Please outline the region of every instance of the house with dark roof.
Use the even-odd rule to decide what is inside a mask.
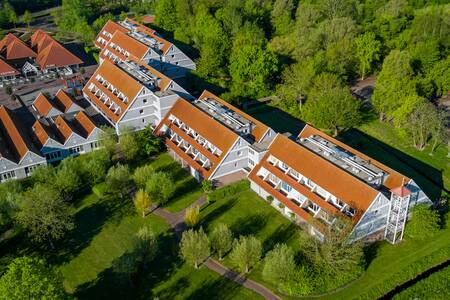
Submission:
[[[195,63],[184,53],[172,43],[161,37],[156,31],[141,24],[132,19],[127,18],[126,20],[116,23],[112,21],[108,21],[96,37],[95,44],[101,51],[99,57],[101,62],[106,59],[110,60],[114,62],[121,61],[134,61],[142,64],[146,64],[172,78],[179,78],[185,76],[186,73],[196,68]]]
[[[293,221],[307,224],[311,234],[324,238],[327,226],[333,226],[339,218],[348,219],[352,225],[351,240],[357,240],[376,234],[383,236],[393,244],[402,239],[409,208],[417,203],[430,203],[429,199],[416,183],[411,179],[316,129],[307,124],[295,141],[279,133],[271,143],[266,154],[249,175],[252,189],[264,199],[273,198],[272,205]]]
[[[275,136],[275,131],[208,91],[204,91],[200,97],[191,103],[180,97],[155,130],[155,134],[165,137],[167,147],[170,154],[198,180],[211,180],[218,184],[223,185],[246,177],[249,172],[254,168],[267,150],[268,145]]]
[[[111,125],[115,127],[117,133],[120,133],[122,127],[127,127],[136,130],[140,130],[150,126],[154,127],[160,122],[167,112],[172,106],[179,96],[189,98],[193,97],[173,80],[149,66],[136,63],[132,61],[124,62],[119,61],[115,64],[106,59],[96,70],[83,89],[83,95],[92,105]]]
[[[33,134],[40,151],[46,158],[49,163],[61,160],[70,156],[77,156],[81,154],[90,152],[100,147],[99,136],[102,130],[96,126],[94,122],[88,116],[84,111],[80,111],[73,115],[60,115],[53,117],[36,120],[32,127]]]
[[[32,142],[31,138],[16,117],[10,110],[3,106],[0,106],[0,183],[10,179],[17,179],[27,177],[38,167],[42,165],[46,165],[46,160]]]

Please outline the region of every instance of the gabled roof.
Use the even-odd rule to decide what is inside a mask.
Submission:
[[[74,120],[78,126],[79,132],[82,137],[87,138],[92,134],[97,127],[93,121],[89,118],[85,112],[81,111],[76,114]]]
[[[134,24],[136,27],[136,31],[138,32],[142,32],[149,35],[157,41],[163,45],[161,49],[162,54],[166,54],[168,50],[172,47],[173,44],[160,36],[159,35],[156,30],[147,27],[131,18],[126,18],[125,21]]]
[[[7,76],[19,75],[20,74],[19,71],[18,71],[7,63],[2,59],[0,57],[0,77]]]
[[[55,103],[60,111],[67,113],[72,107],[76,105],[74,101],[72,99],[64,90],[60,89],[59,89],[54,98]]]
[[[4,157],[12,162],[19,163],[29,151],[31,151],[38,154],[32,143],[30,141],[24,129],[14,117],[10,111],[4,106],[0,106],[0,158]]]
[[[50,138],[51,139],[58,143],[62,145],[64,144],[63,139],[58,133],[58,132],[55,126],[43,124],[40,120],[36,120],[32,127],[33,132],[38,145],[41,150]]]
[[[40,65],[41,69],[45,69],[53,67],[61,67],[65,66],[82,64],[84,62],[69,51],[52,37],[45,32],[41,30],[37,30],[32,36],[31,41],[32,47],[36,48],[38,53],[36,58],[36,62]]]
[[[109,19],[98,34],[95,40],[95,44],[99,47],[102,48],[105,46],[97,42],[98,38],[100,37],[103,39],[108,42],[109,41],[111,37],[104,34],[104,32],[108,32],[111,36],[117,31],[124,32],[122,33],[127,33],[128,29],[125,28],[115,22]]]
[[[19,59],[23,58],[36,57],[36,53],[31,49],[21,40],[17,37],[11,33],[8,33],[0,42],[0,52],[4,58],[8,60]]]
[[[205,89],[201,95],[200,95],[199,99],[211,98],[217,101],[223,105],[234,111],[240,115],[251,121],[255,126],[252,131],[251,134],[255,137],[255,141],[258,142],[262,139],[264,135],[269,129],[269,127],[261,122],[232,105],[219,97],[210,92],[206,90]]]
[[[304,129],[300,132],[299,137],[308,137],[314,135],[318,135],[335,144],[341,147],[370,162],[372,164],[385,171],[388,175],[387,179],[383,182],[383,186],[384,186],[388,189],[393,189],[397,187],[402,186],[404,182],[408,182],[410,179],[404,175],[381,163],[342,142],[309,125],[305,125]]]
[[[54,118],[54,123],[58,131],[61,135],[63,139],[62,141],[64,145],[65,144],[69,138],[73,135],[74,131],[72,127],[70,126],[68,121],[67,121],[60,115]]]
[[[61,111],[55,107],[45,95],[41,93],[39,93],[39,94],[33,103],[34,108],[36,109],[40,116],[45,117],[47,117],[49,113],[52,109],[54,109],[61,113]]]
[[[115,54],[119,59],[123,61],[132,60],[138,62],[143,59],[146,54],[149,50],[149,47],[128,35],[120,31],[115,31],[115,32],[107,45],[103,49],[100,54],[101,58],[106,58],[105,51],[107,50]],[[125,55],[116,49],[113,49],[112,43],[118,46],[126,51],[130,54],[129,57]]]
[[[143,87],[144,86],[118,66],[107,60],[105,60],[97,69],[83,88],[83,92],[87,94],[91,100],[95,102],[96,106],[102,110],[105,114],[115,122],[118,121],[128,108],[131,103],[136,97]],[[121,108],[121,113],[117,115],[95,95],[89,90],[91,83],[93,84],[113,101],[117,106]],[[121,92],[128,98],[128,103],[126,103],[104,86],[95,78],[99,75]]]
[[[200,169],[198,170],[204,178],[208,178],[212,174],[219,164],[219,163],[228,152],[239,137],[237,134],[216,120],[212,118],[207,114],[184,99],[178,97],[178,99],[155,130],[155,133],[160,134],[159,131],[164,124],[176,132],[180,136],[188,142],[194,145],[202,154],[210,159],[212,166],[208,171]],[[204,148],[196,143],[193,139],[172,123],[168,118],[173,115],[215,146],[222,152],[218,158]],[[174,151],[177,151],[176,146],[169,144]]]

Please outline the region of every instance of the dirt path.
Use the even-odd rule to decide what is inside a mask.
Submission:
[[[210,257],[203,263],[207,268],[217,273],[222,276],[227,278],[238,284],[239,284],[257,293],[262,296],[266,299],[275,300],[280,300],[281,298],[276,295],[268,289],[261,285],[229,269],[222,265],[218,262]],[[180,239],[183,231],[187,228],[184,219],[185,209],[177,213],[172,213],[159,207],[153,207],[152,213],[161,217],[167,221]],[[202,196],[194,202],[191,206],[197,206],[195,205],[203,206],[206,202],[206,198]]]

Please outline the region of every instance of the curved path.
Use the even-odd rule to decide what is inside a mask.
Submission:
[[[207,268],[217,273],[222,276],[231,280],[236,283],[241,285],[261,295],[266,299],[275,300],[280,300],[281,298],[276,295],[271,291],[265,287],[243,276],[238,273],[231,270],[222,265],[218,262],[210,257],[203,263]],[[160,216],[168,222],[179,238],[180,238],[183,231],[187,228],[184,222],[185,209],[177,213],[173,213],[163,209],[159,207],[153,207],[152,212],[156,215]],[[200,207],[206,203],[206,197],[201,197],[194,202],[191,206],[199,205]]]

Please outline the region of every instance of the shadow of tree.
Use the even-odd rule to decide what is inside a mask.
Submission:
[[[204,216],[203,215],[199,225],[204,227],[205,229],[209,223],[214,220],[218,218],[225,213],[230,209],[237,203],[237,199],[236,198],[232,198],[225,202]],[[214,202],[216,203],[210,203],[210,207],[211,207],[217,203],[219,202]],[[202,209],[202,211],[206,211],[206,209]]]
[[[243,235],[254,235],[258,233],[266,224],[268,222],[267,217],[261,214],[254,214],[247,217],[241,217],[236,220],[230,227],[230,229],[236,236]]]
[[[206,299],[210,300],[213,299],[235,299],[235,297],[238,292],[240,286],[228,279],[223,277],[216,280],[209,282],[205,284],[199,289],[195,290],[187,299],[191,300]],[[226,293],[223,292],[226,291]]]
[[[294,224],[290,223],[289,225],[283,226],[278,227],[263,243],[263,248],[265,252],[271,250],[278,243],[285,243],[289,240],[293,238],[297,238],[298,236],[298,232],[299,228]]]

